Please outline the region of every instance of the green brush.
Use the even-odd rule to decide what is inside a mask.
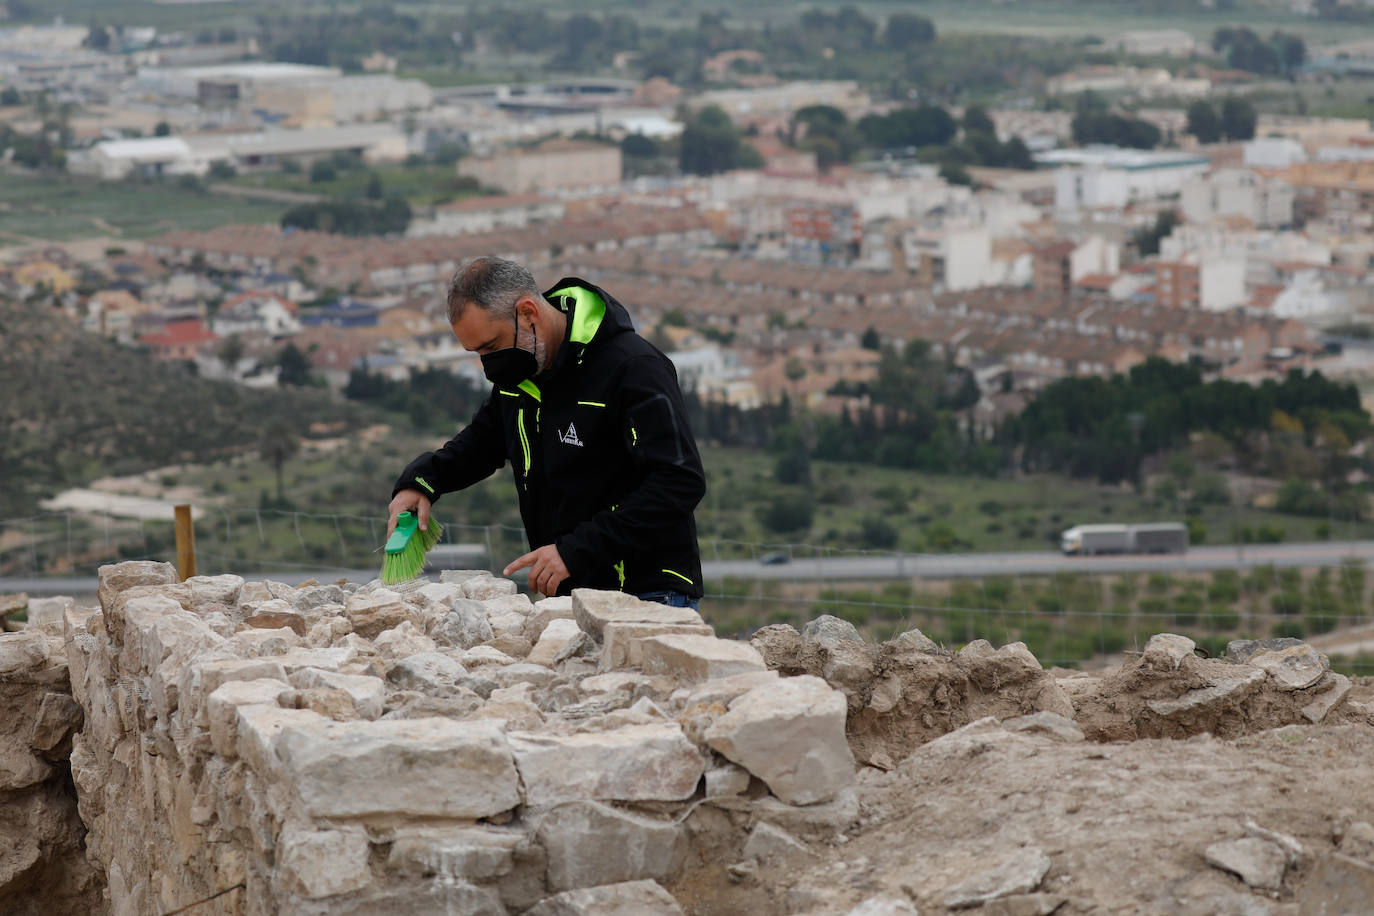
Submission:
[[[398,514],[396,527],[386,543],[381,579],[384,584],[396,584],[416,577],[423,568],[426,553],[439,541],[443,533],[442,526],[431,517],[426,531],[418,529],[418,516],[408,511],[404,511]]]

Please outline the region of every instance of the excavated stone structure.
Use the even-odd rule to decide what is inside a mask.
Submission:
[[[166,564],[126,563],[100,570],[100,610],[70,608],[64,616],[72,685],[86,719],[70,753],[90,857],[104,874],[114,916],[164,912],[206,899],[196,912],[234,914],[682,912],[662,887],[745,843],[748,829],[763,817],[781,823],[852,804],[855,765],[844,736],[845,698],[816,677],[779,678],[749,645],[716,638],[697,613],[594,590],[532,603],[509,582],[483,574],[445,574],[442,581],[393,590],[379,586],[321,585],[297,588],[221,575],[179,582]],[[693,819],[704,800],[713,803],[712,816]]]
[[[1365,747],[1374,710],[1370,689],[1329,670],[1328,659],[1296,640],[1233,643],[1226,659],[1201,658],[1187,637],[1161,633],[1119,667],[1089,674],[1045,671],[1021,643],[995,648],[980,639],[952,653],[914,631],[875,646],[836,618],[759,630],[748,643],[719,639],[696,612],[590,590],[535,602],[486,572],[445,572],[439,582],[289,586],[218,575],[179,582],[171,565],[135,561],[101,568],[98,609],[58,600],[31,603],[25,631],[0,635],[0,836],[0,914],[303,914],[444,913],[551,916],[684,913],[847,914],[851,916],[955,911],[1073,913],[1120,906],[1119,882],[1094,884],[1086,861],[1116,834],[1090,832],[1116,813],[1063,824],[1093,798],[1127,788],[1102,742],[1124,743],[1141,773],[1170,772],[1180,754],[1229,760],[1223,740],[1252,741],[1280,756],[1308,737],[1276,728],[1327,728],[1313,739]],[[1358,798],[1338,819],[1340,851],[1319,861],[1293,853],[1294,838],[1271,827],[1288,809],[1263,810],[1269,824],[1227,826],[1214,817],[1194,818],[1198,854],[1161,867],[1172,900],[1188,898],[1185,879],[1224,897],[1228,880],[1264,893],[1346,895],[1374,894],[1374,832]],[[1004,850],[986,814],[971,821],[945,796],[959,779],[1016,828]],[[1055,785],[1063,815],[1039,807],[1046,777],[1063,766],[1079,781]],[[917,876],[902,850],[922,845],[929,860]],[[1161,794],[1144,782],[1131,804],[1149,807]],[[1029,842],[1044,830],[1062,837],[1042,850]],[[920,825],[946,814],[953,819],[934,834]],[[1124,873],[1143,875],[1152,852]]]

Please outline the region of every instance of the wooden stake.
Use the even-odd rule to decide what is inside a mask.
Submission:
[[[176,505],[175,510],[175,530],[178,574],[182,581],[196,575],[195,536],[190,505]]]

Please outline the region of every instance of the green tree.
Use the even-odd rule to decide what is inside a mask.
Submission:
[[[237,334],[231,334],[225,340],[217,354],[219,358],[227,368],[233,369],[244,356],[245,348],[241,337]]]
[[[312,183],[327,183],[336,180],[337,176],[337,170],[330,160],[321,159],[313,163],[310,170],[309,176]]]
[[[366,186],[364,196],[370,200],[381,200],[384,195],[383,183],[380,175],[375,171],[370,173],[368,182]]]
[[[226,161],[221,160],[211,163],[208,174],[211,179],[218,180],[229,180],[234,178],[237,173],[233,165]]]
[[[707,105],[690,119],[681,136],[680,166],[685,173],[708,175],[730,170],[739,166],[741,141],[739,133],[724,110],[714,105]]]
[[[1228,140],[1248,140],[1254,138],[1257,119],[1256,111],[1250,101],[1234,96],[1228,96],[1223,103],[1220,116],[1222,129]]]
[[[279,370],[278,377],[279,384],[283,386],[301,387],[309,384],[311,364],[306,354],[292,343],[287,343],[279,353],[277,362]]]
[[[814,517],[814,505],[809,492],[799,496],[793,493],[774,496],[760,514],[760,521],[767,530],[778,535],[798,534],[811,529]]]
[[[980,106],[970,106],[965,111],[961,121],[961,126],[966,133],[979,132],[995,136],[996,132],[995,124],[986,110]]]
[[[879,334],[875,327],[871,325],[863,332],[860,341],[860,346],[865,349],[876,351],[881,351],[881,339]]]
[[[1186,132],[1196,137],[1199,143],[1215,143],[1222,139],[1223,131],[1222,122],[1215,108],[1209,100],[1197,100],[1191,104],[1187,110],[1187,123]]]
[[[917,46],[936,40],[936,30],[932,21],[919,15],[895,13],[888,17],[883,34],[883,43],[892,50],[905,51]]]
[[[641,133],[627,134],[621,141],[622,154],[629,157],[650,158],[659,156],[661,152],[660,144],[653,139]]]
[[[1173,210],[1167,210],[1159,213],[1152,227],[1140,230],[1132,236],[1132,242],[1141,256],[1155,255],[1159,253],[1161,240],[1171,234],[1179,221],[1178,213]]]
[[[18,90],[11,86],[9,86],[0,91],[0,106],[7,107],[17,106],[22,104],[22,97]]]
[[[279,504],[285,502],[284,489],[284,463],[299,452],[300,440],[294,428],[284,421],[276,420],[264,427],[259,443],[259,454],[274,467],[276,479],[277,500]]]
[[[153,133],[155,137],[165,137],[171,135],[171,128],[169,122],[165,121],[160,121],[155,125]]]

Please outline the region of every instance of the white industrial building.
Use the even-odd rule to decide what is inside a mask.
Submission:
[[[137,84],[140,90],[156,97],[229,101],[251,101],[260,87],[343,76],[338,68],[289,63],[261,62],[243,62],[230,64],[198,67],[165,68],[147,67],[138,69]]]
[[[90,149],[73,153],[69,158],[68,170],[116,181],[135,173],[154,175],[205,175],[214,163],[223,162],[241,170],[275,167],[285,160],[304,162],[342,152],[356,153],[366,162],[401,161],[408,155],[409,149],[405,134],[390,124],[367,124],[342,127],[295,130],[278,130],[231,134],[198,134],[181,137],[160,137],[100,142]]]
[[[1210,157],[1185,152],[1136,150],[1105,146],[1091,146],[1086,148],[1058,150],[1037,155],[1035,160],[1042,166],[1055,168],[1055,208],[1062,213],[1083,209],[1119,209],[1131,203],[1156,199],[1180,193],[1184,184],[1206,173],[1211,164]]]

